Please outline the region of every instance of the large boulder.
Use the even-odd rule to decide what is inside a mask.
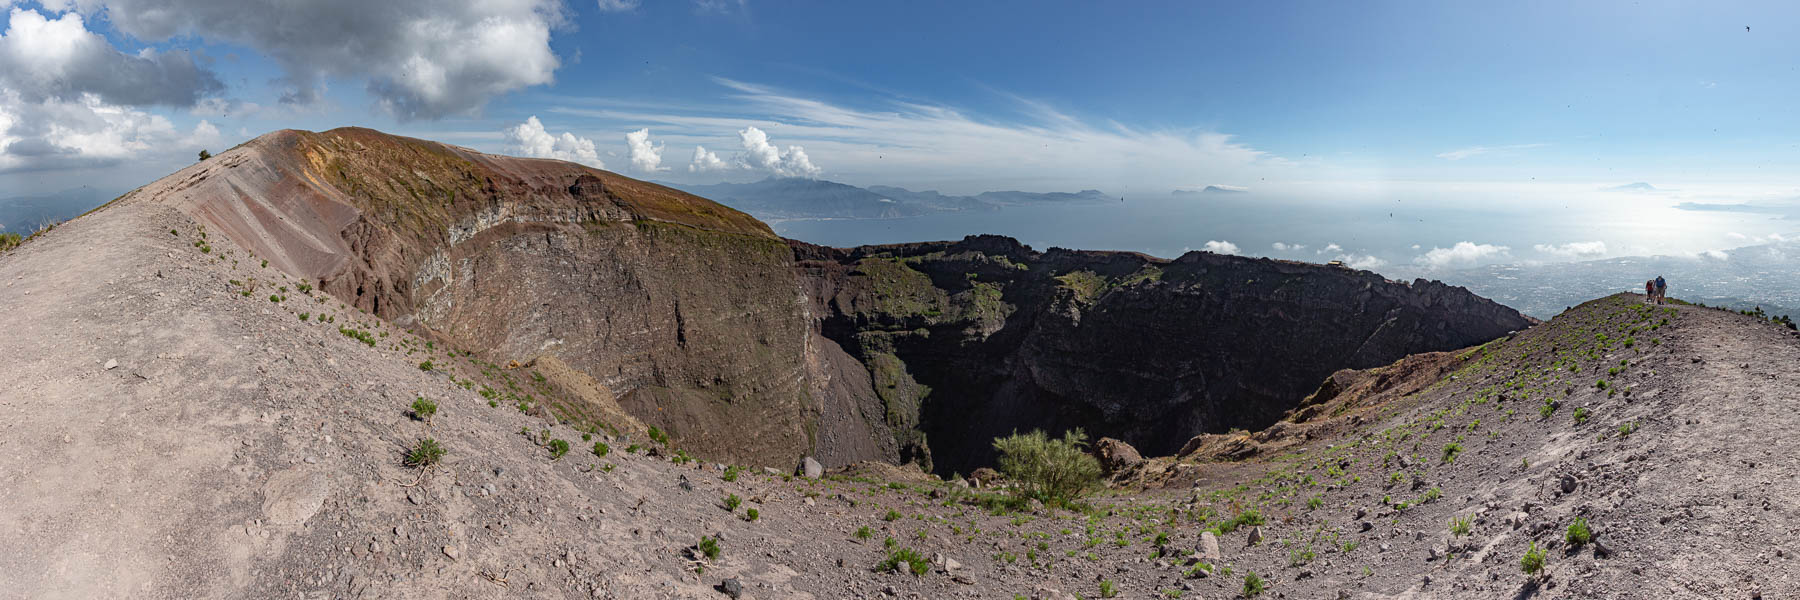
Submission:
[[[1121,440],[1110,438],[1102,438],[1094,445],[1094,452],[1100,463],[1105,474],[1110,476],[1128,471],[1144,463],[1145,459],[1141,455],[1133,446]]]
[[[802,460],[797,471],[800,474],[809,479],[817,479],[823,476],[823,467],[817,460],[810,456],[806,456]]]

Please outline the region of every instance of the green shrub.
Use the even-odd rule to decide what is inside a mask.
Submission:
[[[710,537],[702,537],[697,546],[698,550],[709,560],[717,560],[722,551],[717,541]]]
[[[1529,575],[1536,575],[1542,572],[1547,555],[1545,551],[1539,548],[1534,541],[1529,546],[1527,551],[1522,558],[1521,565],[1523,571]]]
[[[1575,425],[1582,425],[1587,419],[1589,415],[1589,410],[1583,406],[1574,411],[1573,416]]]
[[[422,467],[428,467],[439,462],[446,453],[445,449],[432,438],[423,438],[406,454],[406,462],[409,466]]]
[[[1116,585],[1110,580],[1104,580],[1099,583],[1099,593],[1102,598],[1112,598],[1118,596],[1118,591]]]
[[[650,439],[662,445],[668,445],[668,436],[656,426],[650,426],[648,429],[647,434]]]
[[[303,312],[298,315],[299,320],[304,321],[309,321],[310,313]]]
[[[1242,595],[1247,598],[1253,598],[1258,596],[1266,590],[1266,582],[1253,572],[1247,572],[1243,581]]]
[[[1213,531],[1219,535],[1228,534],[1244,526],[1260,526],[1266,521],[1257,509],[1248,509],[1239,513],[1232,518],[1219,523],[1213,527]]]
[[[862,540],[866,540],[872,537],[872,530],[867,526],[861,526],[854,534],[857,539]]]
[[[1585,518],[1577,517],[1567,528],[1565,539],[1571,546],[1578,547],[1586,544],[1591,541],[1592,537],[1588,524]]]
[[[610,453],[610,448],[606,443],[597,441],[593,444],[592,452],[598,457],[604,457]]]
[[[895,510],[891,509],[882,517],[884,521],[892,522],[899,519],[903,516]]]
[[[553,460],[562,458],[570,449],[570,445],[567,441],[560,439],[551,439],[547,446],[553,456]]]
[[[422,371],[426,371],[428,372],[433,370],[434,366],[431,361],[428,360],[423,362],[419,363],[418,368]]]
[[[760,516],[758,509],[754,508],[749,508],[746,512],[746,520],[753,522],[759,520]]]
[[[411,405],[411,409],[414,417],[420,420],[429,422],[437,411],[437,406],[434,402],[422,397],[418,397]]]
[[[1453,463],[1458,455],[1463,449],[1460,443],[1452,442],[1444,446],[1441,460],[1444,463]]]
[[[734,512],[741,504],[741,500],[736,494],[729,494],[724,500],[724,504],[728,511]]]
[[[735,465],[727,468],[722,477],[723,480],[727,482],[735,482],[743,468]]]
[[[1086,435],[1081,429],[1064,432],[1062,440],[1050,439],[1040,430],[994,439],[993,446],[999,453],[999,470],[1019,484],[1017,491],[1021,496],[1035,498],[1048,504],[1068,506],[1099,481],[1101,470],[1098,461],[1083,450],[1086,444]]]

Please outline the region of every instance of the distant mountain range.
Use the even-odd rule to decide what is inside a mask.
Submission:
[[[944,212],[995,210],[1003,206],[1042,204],[1095,203],[1111,201],[1111,197],[1097,190],[1062,192],[989,191],[972,196],[951,196],[934,190],[916,191],[890,186],[859,187],[825,180],[794,178],[769,178],[750,183],[688,184],[666,183],[662,184],[725,204],[765,220],[822,219],[868,219],[897,218]]]
[[[56,223],[70,219],[96,207],[116,194],[105,193],[86,186],[47,194],[0,198],[0,233],[15,233],[26,235],[45,225]]]

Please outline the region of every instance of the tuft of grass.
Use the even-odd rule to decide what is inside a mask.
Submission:
[[[869,540],[872,536],[872,530],[867,526],[862,526],[854,534],[857,539],[862,540]]]
[[[758,509],[754,508],[748,508],[745,515],[747,520],[753,522],[758,521],[760,517],[760,513]]]
[[[419,363],[418,368],[422,371],[428,372],[433,370],[434,368],[432,361],[428,360]]]
[[[741,499],[735,494],[729,494],[724,500],[725,507],[730,511],[734,512],[742,503]]]
[[[901,548],[890,551],[888,558],[877,565],[876,570],[897,572],[904,567],[917,577],[929,571],[930,565],[924,556],[918,551],[908,548]]]
[[[1574,424],[1578,426],[1584,424],[1589,415],[1589,410],[1585,407],[1580,407],[1573,412]]]
[[[1572,546],[1577,547],[1584,545],[1591,541],[1592,537],[1588,523],[1585,518],[1578,517],[1568,526],[1565,537],[1566,541]]]
[[[648,429],[647,434],[650,439],[660,444],[665,446],[668,444],[669,438],[662,430],[655,426],[650,426]]]
[[[1463,449],[1460,443],[1454,442],[1444,445],[1441,461],[1446,464],[1454,462],[1457,456]]]
[[[1521,567],[1524,572],[1529,575],[1536,575],[1542,572],[1547,557],[1547,553],[1543,549],[1539,548],[1535,542],[1531,542],[1521,561]]]
[[[898,520],[903,516],[898,511],[891,509],[882,517],[884,521],[892,522]]]
[[[722,477],[723,480],[727,482],[735,482],[737,479],[739,474],[743,469],[739,466],[734,465],[727,468]]]
[[[1449,524],[1449,531],[1455,536],[1466,536],[1470,534],[1472,530],[1472,516],[1464,516],[1452,518]]]
[[[1099,583],[1099,592],[1102,598],[1112,598],[1117,596],[1118,594],[1117,586],[1110,580],[1104,580]]]
[[[566,455],[570,449],[570,445],[567,441],[560,439],[552,439],[546,446],[550,451],[554,460],[559,459]]]
[[[441,461],[442,457],[446,454],[446,450],[433,438],[423,438],[406,454],[406,465],[423,468],[431,466]]]
[[[423,397],[419,397],[411,404],[411,410],[415,418],[428,423],[437,411],[437,405],[433,402]]]
[[[1619,437],[1623,438],[1627,437],[1633,433],[1638,429],[1638,425],[1637,421],[1630,421],[1619,426]]]
[[[592,452],[598,457],[604,457],[610,453],[610,448],[606,443],[597,441],[593,444]]]

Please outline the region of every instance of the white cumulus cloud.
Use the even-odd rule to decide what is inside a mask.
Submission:
[[[1586,258],[1604,256],[1608,251],[1603,241],[1589,241],[1587,242],[1573,242],[1560,245],[1540,244],[1532,246],[1537,252],[1572,258]]]
[[[1506,246],[1487,244],[1480,244],[1464,241],[1447,248],[1435,247],[1415,259],[1415,263],[1434,268],[1444,268],[1468,266],[1475,266],[1477,263],[1506,256],[1511,248]]]
[[[1240,254],[1240,250],[1238,246],[1232,242],[1212,240],[1205,243],[1202,248],[1205,251],[1219,254],[1236,255]]]
[[[1320,255],[1342,252],[1343,249],[1337,243],[1330,243],[1315,252]]]
[[[665,145],[651,143],[649,129],[645,128],[628,133],[626,137],[629,150],[629,158],[634,169],[640,172],[651,173],[669,170],[661,166],[662,154]]]
[[[527,121],[504,130],[503,135],[508,145],[508,151],[517,155],[536,158],[546,158],[576,162],[604,170],[605,165],[598,155],[594,142],[590,139],[578,137],[566,131],[559,136],[550,134],[536,116],[531,116]]]
[[[1371,270],[1386,265],[1386,260],[1371,255],[1342,254],[1335,257],[1335,260],[1341,261],[1348,267],[1355,269]]]
[[[687,168],[689,172],[702,173],[723,171],[730,168],[730,164],[720,159],[716,153],[707,151],[704,147],[697,145],[691,161]]]
[[[1700,256],[1706,258],[1716,260],[1725,260],[1729,258],[1729,254],[1723,251],[1714,249],[1716,250],[1710,250],[1700,253]]]
[[[1290,244],[1278,241],[1272,244],[1272,248],[1277,251],[1299,251],[1304,250],[1307,246],[1300,244]]]
[[[603,12],[629,12],[637,9],[640,4],[640,0],[598,0],[598,9]]]
[[[752,126],[739,132],[744,154],[738,159],[745,168],[765,171],[780,177],[816,177],[822,170],[812,163],[801,146],[791,145],[784,151],[771,144],[767,134],[759,128]]]
[[[69,0],[83,15],[103,14],[117,31],[149,43],[192,37],[244,46],[266,55],[282,68],[281,91],[285,102],[310,105],[319,101],[326,80],[362,80],[379,105],[401,119],[429,119],[458,114],[474,114],[492,98],[521,88],[551,83],[560,62],[549,44],[552,31],[566,24],[562,0],[392,0],[371,2],[354,0]]]

